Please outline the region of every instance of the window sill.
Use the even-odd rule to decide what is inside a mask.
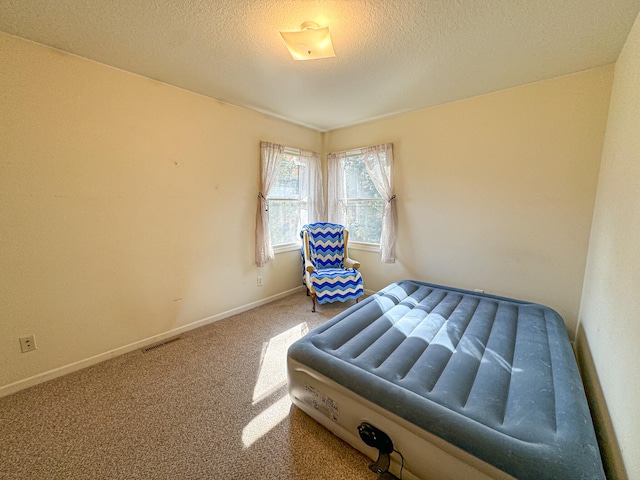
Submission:
[[[284,244],[276,246],[273,247],[274,253],[275,254],[283,253],[291,251],[300,251],[301,247],[301,244],[297,243],[291,243],[287,244]]]
[[[349,249],[352,250],[367,251],[376,253],[380,253],[380,246],[377,244],[373,244],[358,242],[349,242]],[[297,243],[291,243],[275,246],[273,248],[275,254],[283,253],[293,251],[300,251],[301,245]]]
[[[348,246],[349,250],[356,250],[373,252],[378,253],[380,252],[380,248],[379,244],[373,244],[358,242],[349,242]]]

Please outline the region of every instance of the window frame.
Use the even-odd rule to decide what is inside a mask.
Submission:
[[[299,250],[300,246],[300,242],[294,240],[290,242],[278,244],[273,243],[273,237],[271,237],[273,252],[276,254],[290,251]],[[276,201],[298,201],[302,208],[302,205],[306,205],[308,211],[309,204],[308,199],[304,199],[300,198],[302,192],[302,188],[300,188],[300,176],[298,176],[299,185],[298,189],[299,193],[299,198],[286,197],[277,197],[269,195],[266,198],[267,202]],[[295,161],[301,164],[306,162],[302,157],[302,150],[291,147],[285,146],[284,150],[282,154],[296,157]],[[274,224],[270,215],[269,218],[270,230]],[[307,198],[312,192],[307,191]],[[271,210],[270,203],[269,205],[269,216]],[[308,164],[305,168],[309,168]]]
[[[347,227],[350,233],[349,243],[349,247],[358,250],[374,252],[379,253],[380,251],[381,237],[376,243],[353,240],[351,229],[348,225]],[[354,202],[375,200],[379,200],[384,210],[384,198],[376,191],[378,198],[348,197],[348,189],[345,187],[345,207],[348,208],[350,202]],[[351,150],[343,152],[344,158],[339,161],[343,161],[355,157],[362,157],[360,161],[364,166],[364,154],[363,152],[364,148]],[[367,176],[372,183],[372,181],[370,176],[367,170]],[[382,220],[383,214],[382,212],[380,217]]]

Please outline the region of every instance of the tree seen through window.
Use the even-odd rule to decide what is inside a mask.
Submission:
[[[353,155],[342,159],[345,178],[347,220],[351,241],[375,244],[379,244],[382,230],[382,216],[384,204],[381,196],[375,187],[366,169],[363,155]]]
[[[279,164],[276,179],[268,197],[270,230],[271,241],[273,246],[299,242],[298,234],[303,224],[308,223],[307,200],[307,166],[301,161],[297,155],[289,154],[284,154]]]

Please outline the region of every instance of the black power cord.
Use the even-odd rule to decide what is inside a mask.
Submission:
[[[369,469],[380,475],[379,480],[397,478],[388,472],[391,462],[390,455],[395,452],[400,456],[401,460],[400,479],[402,478],[402,474],[404,467],[404,457],[399,451],[395,450],[392,442],[389,436],[381,430],[367,422],[363,422],[357,428],[360,436],[364,443],[374,448],[378,449],[379,453],[377,461],[369,466]]]

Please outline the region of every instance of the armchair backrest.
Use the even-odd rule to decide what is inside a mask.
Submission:
[[[301,236],[305,243],[303,247],[308,258],[317,269],[336,268],[343,268],[344,264],[346,241],[346,232],[343,225],[324,222],[318,222],[302,226]]]

